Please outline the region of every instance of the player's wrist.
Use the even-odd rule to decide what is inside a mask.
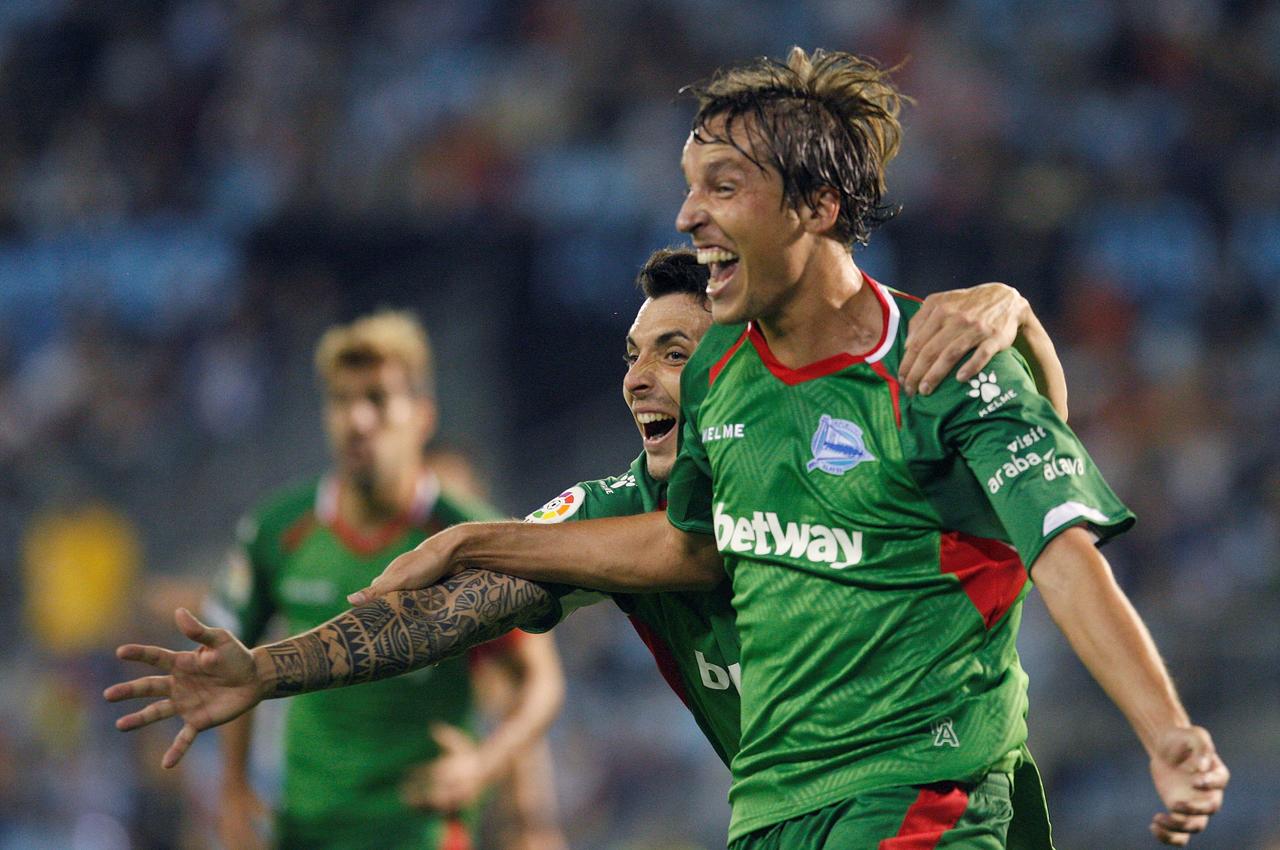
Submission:
[[[282,695],[277,692],[278,684],[278,677],[275,666],[272,662],[266,646],[261,646],[250,649],[253,662],[253,678],[252,683],[256,690],[256,702],[274,698]]]
[[[1148,756],[1153,761],[1163,761],[1168,757],[1170,749],[1177,749],[1186,738],[1188,731],[1195,728],[1181,706],[1173,706],[1160,713],[1165,716],[1153,716],[1145,718],[1138,718],[1132,725],[1137,736]]]
[[[476,522],[469,522],[452,526],[437,535],[434,539],[439,542],[444,568],[442,578],[453,576],[460,572],[479,558],[486,534],[494,523]]]

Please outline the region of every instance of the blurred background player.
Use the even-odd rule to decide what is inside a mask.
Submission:
[[[414,847],[453,850],[469,847],[469,813],[487,788],[510,771],[548,729],[561,704],[564,684],[551,638],[514,633],[437,666],[367,688],[305,696],[289,704],[285,725],[283,798],[275,822],[275,839],[281,847]],[[290,633],[310,628],[346,609],[343,593],[375,567],[436,531],[458,522],[495,516],[480,503],[448,492],[422,456],[437,427],[432,355],[424,328],[406,312],[381,312],[327,330],[316,348],[315,367],[323,386],[325,425],[333,456],[333,471],[319,480],[278,493],[241,522],[239,546],[206,607],[210,620],[229,628],[249,644],[258,642],[272,617],[280,615]],[[220,832],[227,847],[255,846],[265,807],[249,782],[249,760],[253,715],[249,713],[224,729]],[[473,711],[472,667],[486,666],[489,678],[515,678],[504,716],[492,733],[477,743],[470,735]],[[561,847],[550,813],[516,806],[516,813],[529,815],[528,834],[517,828],[519,847]],[[549,764],[542,755],[535,787],[550,788]]]

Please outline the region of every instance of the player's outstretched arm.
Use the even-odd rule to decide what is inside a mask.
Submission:
[[[711,589],[724,577],[722,563],[711,536],[684,532],[671,525],[662,511],[645,514],[547,525],[521,522],[466,523],[445,529],[396,559],[367,587],[349,595],[347,601],[356,606],[392,591],[428,586],[464,566],[504,572],[535,581],[553,582],[608,592]]]
[[[1032,574],[1050,612],[1083,663],[1127,718],[1148,752],[1154,785],[1167,810],[1154,816],[1150,830],[1163,843],[1181,846],[1206,827],[1210,816],[1220,809],[1229,774],[1207,731],[1191,724],[1147,629],[1116,582],[1107,563],[1085,530],[1073,527],[1053,540],[1034,563]]]
[[[929,295],[909,324],[904,356],[899,368],[899,379],[907,393],[930,394],[956,366],[967,351],[974,351],[957,372],[957,379],[963,381],[971,379],[1000,351],[1013,346],[1030,362],[1038,390],[1048,398],[1065,422],[1067,415],[1067,389],[1065,375],[1052,342],[1027,300],[1007,284],[993,282]]]
[[[186,652],[133,644],[118,647],[117,657],[147,663],[163,673],[110,686],[103,694],[108,701],[155,697],[160,699],[116,721],[117,728],[126,732],[176,715],[185,723],[161,761],[164,768],[178,764],[198,733],[238,717],[262,700],[372,681],[397,675],[437,662],[547,615],[556,603],[548,591],[530,582],[487,571],[463,570],[435,587],[387,595],[360,609],[344,613],[302,635],[249,650],[228,631],[205,626],[183,608],[174,614],[179,630],[201,646]]]

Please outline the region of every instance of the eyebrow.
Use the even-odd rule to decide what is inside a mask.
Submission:
[[[682,331],[676,330],[670,330],[659,335],[654,341],[654,345],[661,346],[677,340],[683,340],[689,342],[693,342],[692,338]],[[628,334],[625,340],[627,346],[632,347],[639,347],[632,336]]]
[[[713,160],[706,165],[705,172],[709,179],[713,179],[726,170],[732,170],[743,171],[742,166],[731,158],[726,156]]]

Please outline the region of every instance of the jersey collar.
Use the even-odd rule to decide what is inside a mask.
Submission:
[[[415,487],[414,499],[408,510],[368,533],[362,533],[342,520],[338,510],[339,496],[342,485],[338,476],[331,474],[322,479],[317,488],[315,511],[317,519],[328,528],[351,550],[360,554],[370,554],[381,550],[400,536],[407,528],[425,526],[430,519],[440,496],[440,485],[438,477],[427,469],[419,477]]]
[[[894,299],[883,286],[861,271],[865,285],[870,287],[880,304],[882,316],[882,331],[879,341],[868,351],[857,355],[843,352],[795,369],[790,368],[781,363],[773,353],[764,337],[754,322],[748,323],[746,333],[762,362],[771,373],[789,386],[827,376],[858,363],[874,364],[883,359],[896,340],[900,319],[900,311]]]

